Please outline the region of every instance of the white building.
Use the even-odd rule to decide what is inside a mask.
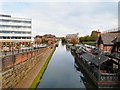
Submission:
[[[31,19],[25,18],[10,17],[12,16],[10,15],[1,15],[0,13],[0,46],[8,46],[13,43],[16,44],[16,43],[19,44],[27,44],[31,42],[31,27],[32,29],[31,24]]]

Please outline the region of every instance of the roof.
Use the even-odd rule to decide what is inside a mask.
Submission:
[[[82,56],[86,61],[91,61],[95,56],[87,52],[85,53],[83,53]]]
[[[42,36],[38,35],[37,35],[33,38],[42,38]]]
[[[103,44],[109,45],[113,45],[113,42],[112,42],[118,35],[118,33],[104,33],[102,34],[101,35],[101,39],[102,37]]]
[[[109,59],[110,58],[103,55],[98,55],[92,59],[91,62],[95,64],[96,65],[97,65],[101,64]]]
[[[65,36],[68,38],[77,38],[78,37],[78,33],[76,34],[69,34]]]
[[[94,48],[93,50],[92,48],[92,53],[93,53],[96,54],[94,53],[98,54],[102,53],[102,51],[98,49]]]
[[[11,15],[0,14],[0,17],[11,17]]]
[[[52,38],[56,36],[55,35],[49,34],[45,34],[44,37],[48,38]]]
[[[120,32],[117,37],[112,41],[114,43],[119,42],[120,44]]]

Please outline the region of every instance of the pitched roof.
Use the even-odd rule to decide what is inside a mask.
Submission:
[[[93,57],[96,57],[90,53],[86,52],[87,53],[83,53],[81,56],[87,61],[91,61]]]
[[[102,34],[101,35],[101,39],[102,37],[103,44],[112,45],[113,45],[113,42],[112,42],[118,35],[118,33],[104,33]]]
[[[110,58],[103,55],[98,55],[92,59],[91,62],[97,65],[98,65],[108,60]]]
[[[33,38],[42,38],[42,36],[38,35],[37,35]]]
[[[109,57],[106,56],[101,54],[97,55],[96,56],[91,54],[92,53],[85,52],[87,53],[82,54],[81,56],[87,61],[94,63],[96,65],[97,65],[101,64],[106,61],[109,60]]]
[[[120,32],[117,37],[112,41],[113,43],[118,42],[120,43]]]

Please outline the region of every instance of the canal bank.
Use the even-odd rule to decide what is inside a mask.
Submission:
[[[42,52],[42,56],[40,60],[40,62],[37,62],[39,63],[35,65],[34,68],[31,69],[30,72],[28,72],[26,76],[19,82],[15,88],[31,88],[29,87],[33,84],[32,83],[36,77],[43,66],[49,56],[54,49],[53,47],[52,50],[50,46],[48,49],[47,47],[47,50]]]

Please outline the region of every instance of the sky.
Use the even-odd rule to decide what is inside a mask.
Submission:
[[[118,25],[118,0],[93,0],[90,2],[87,1],[89,0],[84,0],[84,2],[83,2],[79,0],[56,0],[58,1],[50,0],[52,1],[44,0],[45,1],[32,0],[26,1],[28,0],[21,0],[16,2],[15,0],[10,0],[9,2],[6,0],[0,2],[0,13],[3,14],[7,14],[13,16],[11,17],[30,18],[32,19],[32,36],[39,35],[50,34],[48,33],[53,34],[57,36],[64,36],[68,34],[77,33],[79,33],[80,36],[89,35],[90,35],[91,31],[94,30],[98,30],[98,28],[101,32],[107,30],[114,28],[116,28]]]

